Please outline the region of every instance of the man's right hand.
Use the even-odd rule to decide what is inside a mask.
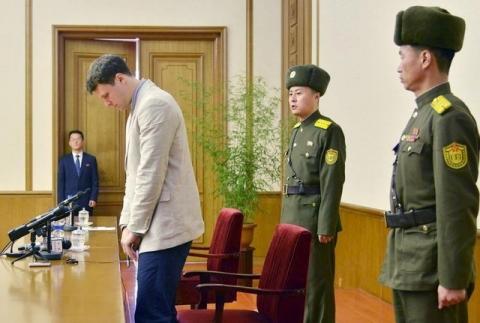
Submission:
[[[140,243],[142,238],[138,236],[126,228],[124,228],[122,232],[121,243],[122,248],[125,254],[131,259],[136,261],[137,259],[137,250],[139,249]]]
[[[455,305],[460,303],[466,299],[466,291],[465,289],[457,290],[452,289],[448,289],[440,285],[438,287],[438,308],[441,309],[450,306]]]

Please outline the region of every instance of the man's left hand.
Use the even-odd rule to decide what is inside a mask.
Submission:
[[[141,240],[142,238],[138,236],[126,228],[122,230],[121,245],[124,252],[129,258],[133,260],[137,260],[137,251],[140,245]]]
[[[323,244],[324,244],[328,243],[333,240],[334,236],[328,235],[318,235],[319,242]]]
[[[440,285],[438,287],[438,308],[441,309],[449,306],[458,304],[465,300],[466,298],[466,290],[464,289],[457,290],[453,289],[448,289]]]
[[[88,204],[90,206],[88,207],[94,208],[96,205],[96,201],[92,200],[90,200]]]

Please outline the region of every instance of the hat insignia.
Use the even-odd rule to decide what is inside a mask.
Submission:
[[[289,76],[290,78],[294,78],[296,74],[296,71],[291,71],[290,75]]]

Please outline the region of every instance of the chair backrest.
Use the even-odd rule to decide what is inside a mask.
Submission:
[[[240,249],[240,243],[243,220],[243,214],[239,210],[231,208],[222,208],[219,215],[218,215],[209,251],[212,254],[222,254],[239,253]],[[225,259],[219,258],[209,258],[207,261],[207,270],[213,271],[234,272],[238,272],[239,257],[234,258],[229,258]]]
[[[285,289],[296,289],[305,288],[306,284],[309,260],[311,239],[311,235],[309,231],[301,227],[290,224],[279,224],[277,226],[266,257],[259,283],[260,288],[280,290]],[[305,299],[305,295],[291,296],[285,297],[275,296],[259,295],[257,299],[257,305],[259,313],[268,318],[271,322],[284,323],[301,323],[303,318]]]

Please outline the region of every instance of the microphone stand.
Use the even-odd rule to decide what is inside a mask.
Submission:
[[[59,260],[62,258],[63,252],[56,252],[52,253],[51,223],[53,218],[45,223],[44,227],[36,229],[30,233],[30,238],[31,242],[30,247],[30,251],[25,253],[11,262],[12,265],[17,261],[25,258],[30,256],[34,257],[35,261],[39,259],[48,260]],[[42,251],[40,246],[36,246],[35,241],[36,243],[36,235],[42,236],[47,239],[47,251]]]
[[[75,230],[76,228],[76,226],[74,226],[74,218],[73,213],[74,207],[73,202],[70,202],[69,204],[70,212],[69,214],[65,219],[64,231],[67,232],[67,231],[70,232]]]
[[[14,259],[11,263],[12,265],[19,260],[26,258],[30,256],[33,256],[36,262],[38,259],[49,260],[43,256],[40,252],[40,247],[35,245],[36,237],[36,232],[34,231],[30,233],[31,246],[31,250],[18,258]]]

